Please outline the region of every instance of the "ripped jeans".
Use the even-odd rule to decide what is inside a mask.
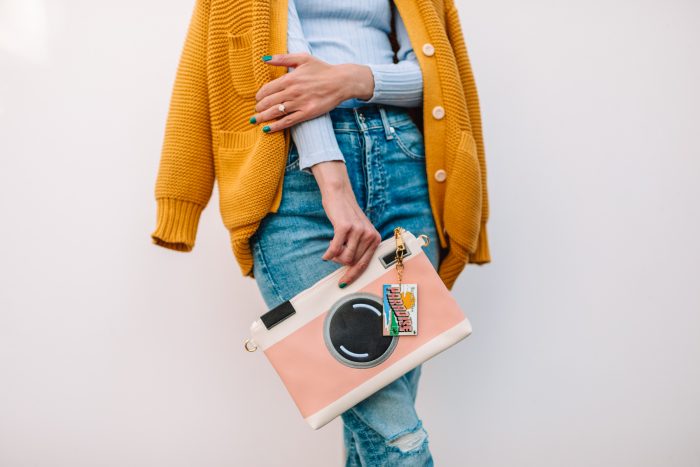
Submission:
[[[354,108],[336,108],[330,111],[337,140],[344,157],[349,177],[357,202],[384,240],[393,236],[393,227],[400,226],[416,234],[427,234],[432,241],[424,249],[434,267],[439,265],[439,242],[429,202],[423,136],[404,107],[380,104],[369,104]],[[268,213],[250,240],[253,251],[255,280],[268,307],[273,307],[290,298],[343,265],[321,259],[334,235],[333,227],[323,209],[321,194],[314,176],[299,169],[299,157],[296,146],[291,143],[284,175],[282,199],[278,212]],[[370,466],[375,467],[399,466],[416,467],[433,466],[427,433],[414,407],[421,370],[420,365],[342,413],[346,467]]]

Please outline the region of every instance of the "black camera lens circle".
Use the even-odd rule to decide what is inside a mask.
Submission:
[[[324,323],[324,340],[329,351],[334,358],[345,365],[356,368],[369,368],[380,364],[390,356],[398,342],[398,336],[383,336],[382,305],[381,297],[365,292],[358,292],[344,296],[333,305],[326,316]]]

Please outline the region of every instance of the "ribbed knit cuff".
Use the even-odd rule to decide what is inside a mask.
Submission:
[[[344,157],[338,143],[334,129],[332,120],[328,112],[312,119],[301,122],[291,127],[291,134],[298,153],[299,165],[299,169],[312,175],[311,166],[324,161],[339,160],[344,161]]]
[[[487,230],[486,223],[482,223],[480,229],[477,245],[475,252],[469,257],[469,262],[475,264],[483,264],[491,262],[491,258],[488,240],[488,235]]]
[[[374,78],[374,88],[372,96],[366,100],[356,98],[360,104],[373,103],[410,107],[416,107],[421,105],[423,101],[423,85],[422,72],[416,60],[403,60],[398,63],[368,64]]]
[[[339,151],[334,153],[333,148],[315,153],[307,154],[303,154],[303,161],[301,153],[300,156],[299,169],[313,175],[311,168],[315,164],[328,161],[345,161],[344,155]]]
[[[151,233],[152,243],[170,249],[178,251],[187,252],[191,251],[194,246],[199,220],[204,206],[192,202],[171,198],[157,198],[157,221],[155,231]]]

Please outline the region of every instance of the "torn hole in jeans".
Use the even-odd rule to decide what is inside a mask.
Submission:
[[[420,429],[413,432],[407,433],[389,442],[388,445],[397,447],[403,452],[407,452],[418,448],[423,445],[424,442],[427,437],[427,433],[424,428],[420,428]]]

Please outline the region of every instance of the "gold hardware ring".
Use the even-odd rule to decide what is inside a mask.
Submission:
[[[430,243],[430,238],[428,235],[424,234],[421,234],[417,237],[421,238],[421,236],[424,240],[425,245],[423,246],[428,246]]]
[[[258,347],[257,345],[253,343],[251,339],[246,339],[244,342],[244,349],[248,352],[252,352],[256,351]],[[252,348],[248,345],[251,344],[254,346]]]

